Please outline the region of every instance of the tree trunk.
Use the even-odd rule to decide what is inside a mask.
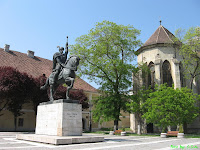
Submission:
[[[139,135],[141,135],[141,123],[139,121],[137,133]]]
[[[18,130],[17,129],[17,116],[14,115],[14,122],[15,130],[14,131]]]
[[[138,125],[137,132],[138,135],[141,135],[141,129],[142,121],[141,117],[139,113],[136,113]]]
[[[193,86],[193,82],[194,78],[192,78],[190,82],[190,88],[192,91]]]
[[[170,131],[171,131],[171,126],[169,126],[171,125],[167,126],[167,130]]]
[[[118,130],[118,120],[114,120],[114,131],[117,130]]]

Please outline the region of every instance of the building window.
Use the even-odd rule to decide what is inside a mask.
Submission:
[[[148,88],[150,85],[151,89],[154,89],[155,87],[155,70],[154,63],[152,62],[150,62],[148,68],[149,66],[149,70],[150,72],[148,74]]]
[[[171,74],[171,67],[169,61],[165,60],[162,66],[163,80],[163,85],[165,83],[170,87],[172,87],[173,82]]]
[[[23,127],[24,118],[23,120],[23,118],[19,118],[18,121],[18,125],[19,127]]]

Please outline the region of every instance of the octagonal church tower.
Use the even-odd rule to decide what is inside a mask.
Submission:
[[[177,47],[179,43],[175,41],[175,36],[169,31],[164,27],[160,25],[150,38],[145,42],[143,46],[139,48],[137,52],[139,53],[138,58],[137,56],[138,62],[138,64],[142,64],[146,63],[147,65],[150,69],[150,74],[146,78],[142,80],[142,85],[154,87],[156,83],[157,84],[159,85],[167,82],[168,86],[172,86],[172,84],[174,84],[174,88],[179,88],[184,85],[180,85],[183,84],[182,77],[180,70],[181,70],[181,66],[180,61],[181,63],[181,57],[179,56]]]
[[[156,84],[158,85],[162,84],[167,83],[168,86],[172,86],[174,83],[174,89],[184,87],[190,85],[187,79],[183,77],[181,60],[183,60],[179,54],[178,49],[180,41],[175,40],[175,36],[169,31],[164,27],[162,26],[160,21],[160,25],[157,29],[145,43],[137,50],[138,54],[137,60],[139,65],[141,64],[145,64],[150,68],[150,73],[146,74],[139,71],[138,77],[133,78],[133,93],[142,86],[154,88]],[[138,125],[137,116],[134,114],[130,114],[130,127],[133,132],[138,132],[138,128],[142,128],[141,129],[141,133],[148,133],[159,132],[157,128],[152,124],[148,124],[144,123],[139,127]],[[194,133],[200,132],[200,117],[197,117],[193,123],[187,126],[188,133]],[[200,79],[196,79],[193,83],[193,92],[200,94]],[[138,79],[139,76],[139,81]]]

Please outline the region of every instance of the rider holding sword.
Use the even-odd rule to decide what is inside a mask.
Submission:
[[[56,52],[53,56],[53,67],[52,72],[54,72],[53,83],[53,85],[56,81],[61,70],[64,66],[65,61],[66,63],[68,52],[68,35],[67,37],[66,48],[65,48],[66,50],[64,54],[63,55],[64,48],[59,46],[56,46],[59,48],[59,52]]]

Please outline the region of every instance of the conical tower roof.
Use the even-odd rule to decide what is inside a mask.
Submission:
[[[162,46],[171,45],[169,44],[173,45],[177,43],[176,41],[175,43],[175,37],[171,32],[161,25],[157,28],[157,29],[151,36],[143,45],[143,46],[138,49],[139,54],[141,51],[142,53],[142,50],[149,48],[150,48],[158,46]]]

